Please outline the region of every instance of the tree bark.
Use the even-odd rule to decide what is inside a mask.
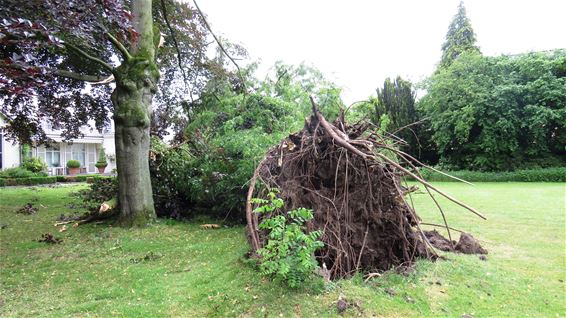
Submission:
[[[119,213],[118,221],[121,226],[144,226],[156,217],[153,199],[148,159],[150,143],[150,121],[152,109],[152,101],[159,78],[159,71],[155,64],[155,48],[153,40],[153,25],[151,7],[151,0],[134,0],[132,4],[133,24],[138,34],[137,40],[131,44],[131,55],[126,55],[122,64],[113,71],[116,81],[116,87],[112,95],[112,101],[114,105],[115,139],[119,189],[118,197]]]
[[[114,119],[115,125],[115,139],[119,189],[118,200],[120,209],[119,224],[126,226],[143,226],[152,220],[155,216],[148,160],[150,142],[149,129],[150,131],[151,104],[158,76],[154,64],[146,59],[142,58],[136,58],[125,62],[116,70],[116,88],[113,93],[112,99],[115,107]]]

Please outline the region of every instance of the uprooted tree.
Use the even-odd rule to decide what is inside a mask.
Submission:
[[[404,197],[416,188],[402,185],[402,176],[411,176],[420,183],[436,202],[431,192],[436,192],[484,219],[479,212],[439,190],[421,177],[417,166],[424,166],[417,159],[395,148],[394,141],[374,132],[367,132],[369,125],[362,123],[347,125],[342,115],[332,124],[325,119],[313,102],[313,114],[300,132],[291,135],[269,151],[259,164],[251,181],[248,193],[246,210],[248,239],[255,253],[267,244],[268,233],[258,227],[263,219],[274,215],[253,213],[253,197],[264,197],[272,189],[277,188],[287,211],[301,207],[314,210],[314,219],[306,224],[308,231],[322,230],[323,235],[321,239],[325,245],[316,255],[320,263],[325,265],[332,278],[346,277],[357,271],[370,271],[387,270],[399,265],[410,265],[417,257],[436,258],[437,254],[420,226],[422,222],[412,206]],[[445,249],[454,250],[456,242],[452,240],[451,232],[441,207],[437,204],[445,222],[441,226],[447,229],[450,238],[441,242],[449,244]]]

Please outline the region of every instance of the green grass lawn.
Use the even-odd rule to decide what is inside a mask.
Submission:
[[[489,250],[488,261],[483,261],[472,255],[445,254],[448,260],[436,262],[419,261],[414,272],[407,277],[390,273],[364,284],[361,276],[327,285],[315,284],[302,290],[290,290],[282,285],[265,280],[240,259],[248,249],[243,227],[208,230],[199,228],[200,222],[185,223],[165,220],[145,229],[126,229],[93,224],[81,226],[59,233],[54,226],[57,215],[69,213],[70,193],[82,186],[15,188],[0,188],[0,227],[5,226],[0,232],[0,316],[57,317],[212,317],[216,316],[255,317],[336,317],[336,302],[340,296],[355,304],[345,312],[344,316],[382,317],[439,316],[458,317],[467,314],[477,317],[563,317],[566,312],[566,232],[565,225],[566,203],[566,185],[557,183],[480,183],[473,187],[456,183],[435,183],[441,188],[483,212],[489,218],[486,222],[443,200],[450,224],[473,234]],[[430,200],[423,194],[415,194],[414,199],[418,211],[425,221],[440,223],[441,219]],[[52,245],[36,242],[47,231],[63,239],[62,244]],[[36,215],[16,214],[16,210],[28,201],[40,208]]]

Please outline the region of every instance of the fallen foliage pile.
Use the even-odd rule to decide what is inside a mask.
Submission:
[[[34,214],[38,212],[38,208],[34,207],[32,203],[26,203],[25,205],[18,210],[17,209],[16,213],[28,215]]]

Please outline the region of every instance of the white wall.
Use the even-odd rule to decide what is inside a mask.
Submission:
[[[116,156],[115,145],[114,132],[112,132],[104,134],[104,137],[102,146],[104,147],[107,158],[108,165],[105,170],[108,174],[111,170],[116,168]]]
[[[19,144],[15,144],[11,141],[7,141],[4,136],[1,132],[1,128],[5,126],[5,121],[2,115],[0,113],[0,139],[1,147],[2,165],[1,169],[11,168],[19,166],[20,162],[20,148]]]
[[[5,140],[2,134],[1,142],[2,144],[2,169],[16,167],[20,165],[20,148],[19,144],[14,144],[10,141]]]

